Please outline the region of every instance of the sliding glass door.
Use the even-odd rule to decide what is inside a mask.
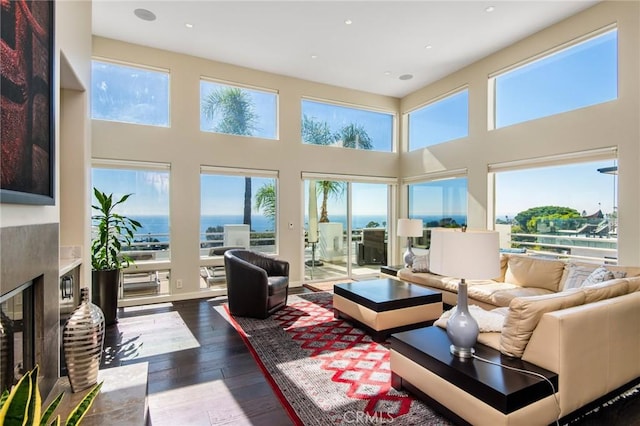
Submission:
[[[377,276],[380,270],[380,265],[386,264],[387,252],[387,238],[389,183],[379,183],[353,182],[333,179],[304,179],[305,195],[304,209],[305,225],[304,257],[305,261],[305,281],[312,281],[338,279],[348,277],[360,278]]]
[[[351,204],[351,248],[353,249],[351,259],[351,273],[352,277],[359,279],[377,275],[380,271],[380,265],[387,265],[388,247],[388,185],[377,183],[363,183],[355,182],[350,184]]]

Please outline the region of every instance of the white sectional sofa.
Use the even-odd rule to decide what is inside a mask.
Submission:
[[[500,331],[481,333],[477,342],[491,347],[510,357],[517,357],[558,374],[559,384],[556,397],[550,396],[509,414],[504,414],[429,371],[416,371],[414,377],[419,378],[418,388],[470,423],[492,425],[547,425],[602,397],[640,380],[640,267],[604,266],[612,273],[625,278],[606,279],[599,283],[582,287],[578,286],[584,279],[574,272],[578,270],[585,274],[599,265],[568,263],[557,260],[538,259],[520,255],[504,255],[502,259],[503,275],[491,281],[469,282],[469,303],[488,309],[507,306],[504,323]],[[455,304],[457,280],[422,272],[418,274],[404,268],[398,275],[400,279],[440,290],[448,296],[444,303]]]

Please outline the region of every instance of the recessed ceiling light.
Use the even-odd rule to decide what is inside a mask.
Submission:
[[[391,73],[390,71],[386,71],[385,70],[384,75],[388,76],[392,74]]]
[[[194,25],[190,23],[185,23],[185,27],[190,29],[194,27]]]
[[[319,57],[316,55],[311,55],[311,59],[316,59]]]
[[[134,14],[139,18],[146,21],[152,21],[156,20],[156,15],[152,12],[146,9],[140,8],[134,10]]]
[[[413,78],[413,75],[411,74],[402,74],[404,75],[400,75],[399,78],[401,80],[409,80]]]
[[[347,19],[343,22],[347,25],[351,25],[353,22],[352,20],[348,19]]]
[[[494,11],[495,9],[495,7],[493,6],[489,6],[485,8],[485,12],[489,13]]]
[[[430,45],[426,45],[425,48],[426,49],[432,49],[432,45],[428,44]]]

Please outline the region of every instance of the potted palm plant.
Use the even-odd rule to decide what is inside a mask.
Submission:
[[[115,201],[112,194],[107,194],[94,187],[94,194],[97,204],[91,206],[97,213],[91,216],[95,232],[91,246],[92,280],[92,302],[99,306],[103,311],[106,325],[113,325],[117,320],[117,308],[118,292],[120,284],[121,270],[131,264],[133,260],[121,251],[123,245],[128,246],[133,241],[134,233],[142,225],[138,222],[115,212],[115,208],[125,202],[133,194],[127,194]]]

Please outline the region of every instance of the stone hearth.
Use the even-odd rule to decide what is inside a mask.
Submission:
[[[0,228],[0,294],[4,295],[32,280],[35,293],[34,321],[35,325],[35,361],[40,367],[40,392],[45,397],[52,388],[59,376],[60,360],[59,289],[59,223],[51,223]]]

